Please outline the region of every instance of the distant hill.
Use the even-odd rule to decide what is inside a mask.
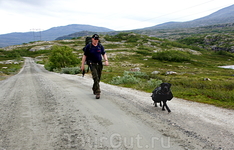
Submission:
[[[81,32],[77,32],[67,35],[56,38],[55,40],[62,40],[76,38],[78,37],[89,36],[93,35],[95,32],[87,31],[79,31]],[[120,32],[122,31],[110,31],[108,32],[99,32],[99,34],[100,34],[107,35],[105,34],[111,35],[115,35]]]
[[[224,8],[212,14],[205,17],[190,21],[186,22],[169,22],[154,26],[153,27],[143,28],[145,30],[165,29],[185,28],[189,28],[198,27],[206,26],[220,24],[230,23],[234,23],[234,5],[231,5],[231,6]]]
[[[29,32],[19,33],[17,32],[13,33],[5,34],[0,35],[0,47],[5,47],[11,45],[16,45],[33,41],[40,41],[38,40],[48,41],[55,40],[56,38],[61,36],[70,34],[81,31],[103,32],[106,32],[113,31],[113,30],[106,28],[102,27],[98,27],[89,25],[73,24],[71,25],[55,27],[49,29],[44,31],[36,32]]]

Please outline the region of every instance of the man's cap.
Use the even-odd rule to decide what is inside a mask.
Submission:
[[[94,34],[92,37],[92,38],[99,39],[99,35],[98,34]]]

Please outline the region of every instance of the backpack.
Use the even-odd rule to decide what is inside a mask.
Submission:
[[[83,48],[83,52],[85,52],[85,48],[89,43],[90,47],[89,50],[91,48],[92,38],[93,37],[86,37],[85,40],[85,46]],[[86,57],[85,63],[88,65],[87,72],[89,72],[90,66],[90,64],[89,66],[90,62],[88,62],[88,57]],[[83,75],[84,77],[85,71],[84,69],[82,73]]]
[[[85,52],[85,47],[89,44],[90,44],[90,48],[91,48],[92,38],[90,37],[86,37],[85,41],[85,45],[83,49],[83,52]]]
[[[85,42],[85,46],[92,43],[92,37],[86,37]]]

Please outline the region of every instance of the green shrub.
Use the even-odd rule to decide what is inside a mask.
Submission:
[[[105,38],[105,40],[110,41],[116,42],[119,41],[123,41],[123,40],[127,42],[128,43],[135,43],[139,40],[145,39],[144,36],[140,35],[141,34],[137,34],[130,32],[122,32],[118,34],[113,36],[106,35]]]
[[[155,87],[160,85],[162,82],[161,80],[153,79],[149,79],[148,81],[149,76],[145,73],[139,71],[133,72],[128,71],[124,71],[123,76],[121,76],[113,77],[110,83],[113,84],[117,85],[122,84],[137,84],[141,85],[136,89],[150,89],[155,88]]]
[[[138,90],[143,90],[147,91],[152,92],[152,90],[159,86],[162,82],[162,80],[154,79],[147,79],[149,78],[147,74],[142,72],[134,72],[124,71],[123,76],[121,76],[113,77],[110,83],[116,85],[122,85],[126,87],[129,87],[134,88]]]
[[[125,70],[124,75],[133,75],[134,77],[143,78],[147,79],[149,77],[146,73],[138,71],[126,71]]]
[[[130,33],[122,32],[118,34],[113,36],[106,35],[105,38],[105,40],[115,42],[125,40],[127,40],[127,35]]]
[[[152,55],[153,48],[145,46],[140,46],[139,45],[138,50],[136,50],[137,53],[143,55],[143,56]]]
[[[53,46],[51,52],[50,57],[49,55],[49,60],[46,65],[45,63],[45,68],[51,71],[55,69],[59,69],[67,67],[72,67],[77,66],[78,63],[79,65],[79,60],[73,52],[73,51],[70,47],[66,46]]]
[[[200,37],[185,37],[187,38],[179,39],[178,42],[188,45],[197,44],[204,44],[205,42],[204,38]]]
[[[190,55],[186,52],[174,50],[169,50],[167,51],[158,52],[154,54],[153,54],[152,58],[155,59],[162,61],[180,62],[189,61],[191,60]]]
[[[144,56],[148,56],[152,55],[152,53],[148,51],[142,50],[138,50],[135,52]]]
[[[123,76],[122,77],[118,76],[117,77],[113,77],[110,83],[113,84],[117,85],[122,84],[135,84],[139,82],[141,80],[135,77],[134,76],[134,75],[128,73],[130,72],[125,71]]]
[[[117,44],[106,44],[105,47],[105,49],[111,49],[118,48],[120,46]]]
[[[147,89],[153,89],[157,87],[162,83],[163,83],[162,80],[152,79],[148,80],[146,83]]]
[[[61,71],[61,73],[68,74],[76,74],[81,73],[81,69],[78,67],[70,67],[72,68],[65,67],[67,68],[62,68]]]
[[[234,57],[234,54],[223,50],[218,51],[214,52],[218,55],[221,55],[230,57]]]
[[[52,65],[54,64],[50,62],[46,62],[44,66],[45,69],[49,71],[53,71],[55,68],[56,67]]]

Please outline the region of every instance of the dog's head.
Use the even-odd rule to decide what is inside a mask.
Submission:
[[[162,94],[168,94],[170,91],[171,84],[169,83],[161,83],[160,85]]]

